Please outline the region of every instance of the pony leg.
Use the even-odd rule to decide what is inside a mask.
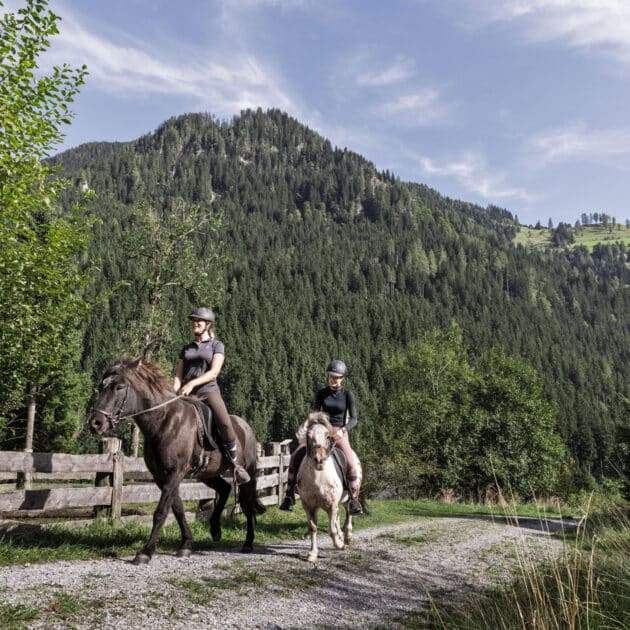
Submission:
[[[172,508],[174,514],[179,526],[182,538],[181,544],[177,552],[177,557],[189,557],[192,553],[192,533],[187,523],[185,516],[185,509],[179,492],[177,492],[173,499]]]
[[[217,498],[214,510],[210,519],[210,531],[213,542],[219,542],[222,536],[221,523],[221,516],[230,495],[231,487],[227,481],[220,477],[215,477],[206,481],[207,485],[215,490],[217,494]]]
[[[342,539],[339,518],[339,511],[338,504],[334,503],[328,513],[329,519],[329,534],[336,549],[344,549],[345,545]]]
[[[173,504],[174,497],[178,492],[180,480],[177,476],[176,475],[160,486],[161,491],[161,496],[153,516],[153,527],[148,541],[144,547],[136,553],[133,563],[137,565],[146,564],[150,561],[157,545],[158,538],[167,516]]]
[[[344,503],[345,513],[345,519],[343,527],[344,539],[346,546],[350,545],[352,543],[353,535],[353,518],[350,512],[348,507],[348,503]]]
[[[251,553],[253,550],[255,514],[258,508],[257,502],[255,484],[255,479],[252,479],[251,481],[240,486],[239,495],[239,502],[243,512],[247,520],[247,529],[246,538],[241,549],[242,553]],[[263,507],[261,503],[260,507]]]
[[[318,555],[317,532],[317,507],[312,509],[308,509],[303,505],[307,517],[311,543],[311,547],[306,561],[312,562],[316,562]]]

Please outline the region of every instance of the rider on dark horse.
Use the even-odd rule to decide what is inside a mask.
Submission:
[[[356,403],[353,393],[344,387],[344,381],[348,374],[348,368],[342,360],[334,360],[327,366],[327,386],[319,390],[316,394],[314,405],[314,411],[322,411],[328,414],[333,428],[333,437],[336,445],[344,454],[347,461],[347,480],[351,496],[348,506],[349,514],[362,514],[363,510],[358,497],[359,488],[354,456],[349,440],[348,432],[357,425]],[[294,451],[291,457],[288,473],[288,484],[285,498],[278,509],[291,512],[295,501],[295,491],[297,471],[305,454],[305,445],[300,445]]]
[[[250,476],[244,468],[237,463],[237,439],[217,381],[225,356],[224,344],[215,337],[214,331],[215,315],[208,307],[199,307],[189,315],[196,340],[183,347],[180,353],[173,385],[175,392],[181,395],[193,395],[202,400],[211,408],[226,455],[234,469],[234,478],[238,485],[250,482]]]

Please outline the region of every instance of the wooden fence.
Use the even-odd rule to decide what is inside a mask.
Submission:
[[[56,511],[78,508],[92,508],[95,515],[105,514],[117,519],[121,517],[124,506],[157,502],[161,494],[141,458],[128,457],[120,449],[120,441],[116,438],[103,438],[101,454],[77,455],[48,453],[0,452],[0,518],[31,515],[44,516]],[[269,444],[265,455],[260,448],[257,470],[257,490],[260,501],[266,505],[276,505],[282,500],[287,476],[290,439],[283,442]],[[188,478],[179,486],[182,500],[208,501],[214,499],[216,493],[204,484]],[[20,488],[20,479],[28,481],[24,488]]]

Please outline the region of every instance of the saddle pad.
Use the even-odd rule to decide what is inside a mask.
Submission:
[[[214,424],[212,420],[212,412],[209,406],[199,399],[194,401],[198,417],[198,440],[203,449],[208,451],[217,449],[218,445],[214,433]]]

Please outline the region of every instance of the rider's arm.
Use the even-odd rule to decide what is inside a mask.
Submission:
[[[346,414],[347,418],[347,422],[344,427],[344,430],[347,432],[354,428],[357,424],[357,417],[356,404],[354,396],[351,391],[346,390],[347,401]]]
[[[178,392],[182,384],[183,372],[184,367],[183,360],[179,358],[176,369],[176,373],[173,382],[173,388],[176,394]]]

